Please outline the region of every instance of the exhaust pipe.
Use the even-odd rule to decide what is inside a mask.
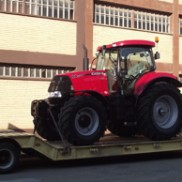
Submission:
[[[89,62],[88,55],[88,51],[85,45],[83,45],[84,54],[83,63],[83,70],[88,70],[89,68]]]

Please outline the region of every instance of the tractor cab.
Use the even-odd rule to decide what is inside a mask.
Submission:
[[[109,89],[112,93],[113,92],[120,90],[124,93],[128,93],[133,87],[135,82],[138,78],[144,74],[155,70],[156,66],[155,65],[154,57],[152,49],[155,45],[155,43],[150,41],[140,40],[125,40],[127,41],[122,41],[100,47],[98,47],[97,61],[96,66],[96,70],[106,70],[109,82]]]
[[[181,94],[179,89],[182,85],[175,76],[169,73],[155,72],[156,67],[154,60],[159,57],[158,53],[154,55],[152,49],[155,45],[153,41],[139,40],[126,40],[99,47],[96,66],[96,70],[87,70],[56,75],[52,80],[48,90],[49,94],[49,98],[32,101],[31,112],[36,131],[42,137],[48,140],[54,140],[65,139],[70,143],[74,145],[89,145],[99,140],[104,135],[106,128],[115,135],[127,137],[133,136],[139,133],[153,140],[164,140],[169,139],[178,134],[182,127],[182,107]]]

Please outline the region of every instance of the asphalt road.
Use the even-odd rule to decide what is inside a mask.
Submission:
[[[61,162],[51,162],[46,160],[42,160],[30,158],[25,158],[21,159],[20,164],[17,170],[13,173],[0,175],[0,182],[108,182],[161,182],[180,182],[182,178],[182,153],[166,153],[164,154],[152,154],[132,156],[128,156],[112,158],[73,161]]]

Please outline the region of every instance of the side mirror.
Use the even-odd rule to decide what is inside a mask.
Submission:
[[[160,53],[157,51],[154,56],[155,60],[158,59],[160,59]]]
[[[182,74],[179,74],[179,80],[182,84]]]

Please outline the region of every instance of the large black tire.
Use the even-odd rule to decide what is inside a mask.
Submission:
[[[35,128],[37,132],[41,137],[50,141],[53,141],[60,140],[60,137],[57,131],[55,126],[54,125],[53,120],[52,122],[51,118],[47,117],[48,118],[38,118],[34,119]]]
[[[61,118],[58,125],[59,125],[60,130],[65,138],[70,143],[74,145],[90,145],[97,141],[100,137],[104,135],[105,128],[106,122],[106,113],[103,104],[92,96],[77,96],[79,97],[74,97],[67,101],[64,106],[61,110]]]
[[[169,139],[174,136],[181,130],[182,124],[182,104],[180,91],[177,88],[170,84],[164,83],[165,84],[160,84],[154,85],[145,92],[143,96],[139,99],[138,108],[138,125],[141,130],[142,133],[147,137],[153,140],[164,140]]]
[[[9,142],[2,142],[4,143],[0,143],[0,173],[6,173],[11,172],[15,169],[19,162],[20,150],[17,146],[14,145]]]
[[[54,123],[51,118],[50,114],[48,113],[49,105],[47,101],[48,100],[34,100],[33,102],[32,100],[31,110],[31,114],[34,118],[33,121],[35,128],[35,132],[36,130],[38,134],[45,139],[50,140],[48,141],[60,140],[60,138],[57,131]],[[56,116],[59,111],[57,111],[53,109],[52,112],[56,113],[54,115]],[[58,120],[58,118],[55,119]]]
[[[135,126],[126,126],[121,123],[116,122],[112,121],[114,122],[110,122],[108,125],[108,130],[115,135],[122,137],[129,137],[134,136],[137,132],[137,127]]]

